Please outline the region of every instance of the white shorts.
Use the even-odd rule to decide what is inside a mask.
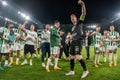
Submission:
[[[51,54],[59,54],[60,52],[60,48],[57,46],[53,47],[50,47]]]
[[[116,52],[117,50],[117,46],[109,46],[108,49],[108,51]]]
[[[14,45],[9,45],[9,49],[10,51],[14,49]]]
[[[94,51],[97,52],[103,52],[103,47],[94,47]]]
[[[24,48],[24,44],[21,44],[21,50],[25,49]]]
[[[14,45],[13,51],[21,50],[21,45],[16,43]]]
[[[0,53],[9,53],[9,44],[0,44]]]
[[[106,48],[104,47],[100,47],[102,48],[102,52],[106,52]]]

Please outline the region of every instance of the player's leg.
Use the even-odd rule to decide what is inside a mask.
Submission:
[[[63,52],[64,49],[62,48],[61,47],[60,52],[59,59],[61,59]]]
[[[58,67],[58,63],[60,52],[60,47],[55,47],[54,49],[55,61],[54,65],[55,64],[54,66],[54,70],[60,70],[62,69]]]
[[[19,61],[20,55],[20,50],[17,50],[16,62],[16,65],[19,65]]]
[[[109,61],[109,67],[112,67],[112,51],[110,49],[108,53]]]
[[[104,63],[105,61],[106,63],[106,52],[103,52]]]
[[[86,60],[89,60],[90,56],[89,49],[91,47],[87,46],[86,45],[86,50],[87,56]]]
[[[5,53],[5,61],[4,66],[10,68],[11,67],[8,63],[9,57],[9,53]]]
[[[34,49],[34,55],[33,53],[35,59],[37,56],[37,48]]]
[[[9,55],[10,59],[10,63],[8,64],[12,65],[14,63],[13,58],[13,53],[14,45],[10,45],[9,48],[10,48]]]
[[[48,50],[46,50],[48,54],[48,59],[50,56],[50,52],[51,54],[50,49],[50,43],[47,43],[47,47],[45,48]],[[50,65],[53,66],[54,65],[51,61]]]
[[[53,57],[54,57],[52,53],[51,53],[51,54],[47,61],[47,63],[45,69],[47,72],[50,72],[49,66]],[[53,48],[51,46],[51,52],[53,51]]]
[[[114,53],[114,66],[117,66],[117,56],[118,58],[117,53],[117,49],[115,49],[113,53]]]
[[[95,51],[94,56],[94,67],[98,68],[99,66],[97,64],[98,55],[98,51],[96,47],[94,47],[94,53]]]
[[[83,59],[81,54],[82,50],[82,45],[76,45],[75,48],[76,60],[78,60],[80,63],[82,67],[84,72],[83,73],[81,77],[82,78],[88,77],[87,76],[89,73],[89,71],[87,70],[85,61]]]
[[[103,45],[101,53],[103,57],[105,63],[106,61],[106,50],[104,46]]]
[[[76,55],[76,59],[79,60],[80,63],[83,69],[83,73],[81,77],[82,78],[84,78],[88,76],[89,72],[87,69],[85,61],[83,59],[81,54],[77,54],[79,55]]]
[[[37,49],[38,54],[38,58],[40,58],[40,56],[41,44],[38,44]]]
[[[8,67],[12,67],[8,64],[9,56],[9,50],[10,52],[9,48],[9,44],[5,44],[4,51],[5,49],[4,55],[5,53],[5,61],[4,66],[10,68]]]
[[[39,59],[40,57],[40,48],[37,48],[38,56]]]
[[[27,54],[29,51],[29,47],[30,49],[29,45],[25,44],[24,49],[24,60],[22,64],[20,65],[24,65],[27,64]]]
[[[70,51],[70,71],[64,75],[70,76],[68,75],[74,75],[75,74],[74,70],[75,62],[75,53],[74,46],[72,44],[71,42]]]
[[[103,53],[102,47],[98,47],[98,51],[97,49],[98,53],[97,62],[98,65],[102,65],[100,62],[100,58],[102,51]]]
[[[70,53],[70,71],[64,75],[68,76],[71,75],[75,75],[74,67],[75,65],[75,55],[71,55]]]
[[[46,51],[46,46],[44,42],[42,45],[42,67],[45,67],[45,63],[44,63]]]
[[[103,64],[100,63],[100,60],[101,52],[98,52],[97,63],[99,66]]]
[[[67,50],[67,46],[64,47],[64,52],[66,56],[66,60],[69,60],[69,52]]]
[[[14,63],[13,58],[13,50],[10,50],[10,56],[9,54],[10,58],[10,63],[8,64],[12,65]]]
[[[34,51],[34,45],[28,45],[30,46],[29,51],[31,56],[30,57],[30,66],[34,65],[32,63],[33,55],[35,52],[34,53],[35,49]]]

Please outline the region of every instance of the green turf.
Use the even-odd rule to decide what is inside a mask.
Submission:
[[[0,71],[0,80],[120,80],[120,59],[119,55],[120,49],[118,51],[118,65],[119,66],[115,67],[114,66],[110,68],[109,66],[108,68],[108,62],[106,63],[103,62],[103,58],[101,55],[101,62],[103,65],[98,68],[93,67],[93,47],[91,50],[91,57],[90,61],[86,61],[86,62],[88,69],[90,72],[89,76],[87,78],[83,79],[80,78],[83,70],[82,69],[78,61],[77,64],[76,62],[75,69],[76,75],[72,76],[65,76],[64,74],[69,71],[69,62],[64,60],[64,59],[60,61],[59,62],[59,66],[63,68],[62,69],[61,71],[54,71],[52,66],[51,68],[50,66],[51,72],[49,73],[47,73],[44,68],[41,67],[41,59],[39,59],[35,58],[33,61],[33,66],[30,67],[29,65],[21,66],[15,66],[14,64],[12,68],[5,68],[5,70],[4,71]],[[85,50],[83,47],[83,54],[85,60]],[[22,59],[19,61],[21,62],[24,60]]]

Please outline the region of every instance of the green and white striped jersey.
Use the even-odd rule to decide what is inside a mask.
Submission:
[[[109,32],[109,35],[110,39],[118,39],[119,37],[119,33],[115,31],[113,32]],[[112,46],[118,46],[118,42],[114,42],[110,41],[109,45]]]
[[[103,35],[102,39],[104,42],[104,47],[108,47],[111,41],[109,36],[107,36]]]
[[[14,28],[13,27],[14,37],[14,38],[17,37],[19,38],[22,37],[23,33],[24,32],[18,29]],[[21,43],[21,40],[14,39],[14,43]]]
[[[25,41],[23,40],[21,40],[20,44],[23,45],[25,44]],[[24,40],[26,36],[24,32],[23,32],[22,36],[23,38]]]
[[[0,27],[0,32],[3,38],[8,39],[8,38],[10,34],[10,30],[8,28],[4,27]],[[1,44],[9,44],[4,40],[0,39],[1,41],[0,40]]]
[[[99,47],[100,45],[100,41],[102,40],[102,36],[100,32],[96,32],[95,36],[94,34],[93,36],[93,40],[94,46]]]

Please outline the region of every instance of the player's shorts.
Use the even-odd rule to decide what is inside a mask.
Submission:
[[[9,49],[10,51],[14,49],[14,45],[12,43],[10,46],[9,44]]]
[[[14,45],[13,51],[16,51],[21,50],[21,45],[16,43]]]
[[[74,40],[76,41],[72,41],[70,45],[70,54],[73,55],[77,55],[77,54],[81,55],[82,49],[82,41],[80,40]]]
[[[102,48],[102,52],[106,52],[106,47],[100,47]]]
[[[0,53],[9,53],[9,44],[0,44]]]
[[[21,44],[21,50],[25,49],[24,48],[24,44]]]
[[[30,52],[30,54],[33,54],[34,52],[34,45],[31,45],[25,44],[24,49],[24,54],[26,54]]]
[[[117,52],[117,46],[109,46],[108,49],[109,52]]]
[[[94,47],[94,52],[97,53],[95,52],[99,53],[104,51],[103,50],[102,47]]]
[[[54,46],[56,47],[50,47],[51,54],[59,54],[60,52],[60,47],[58,46]]]

